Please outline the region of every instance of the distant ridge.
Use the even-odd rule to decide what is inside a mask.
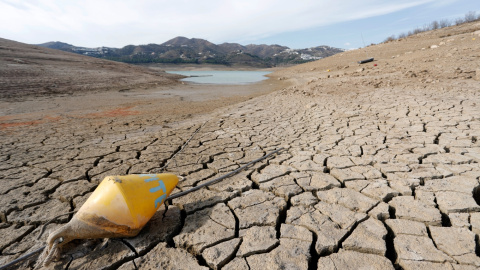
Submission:
[[[112,90],[117,91],[134,88],[157,87],[161,85],[176,85],[180,76],[166,73],[158,69],[154,69],[96,58],[22,43],[6,39],[0,38],[0,100],[20,100],[30,96],[67,95],[84,93],[90,91],[107,91]],[[51,42],[49,46],[60,49],[71,48],[69,44],[58,42]]]
[[[186,63],[203,64],[242,65],[256,67],[270,67],[284,65],[298,64],[312,61],[327,57],[345,51],[342,49],[326,46],[321,46],[303,49],[290,49],[289,47],[277,45],[255,45],[253,44],[244,46],[236,43],[231,43],[215,44],[203,39],[193,38],[188,38],[179,36],[161,44],[135,45],[129,45],[122,48],[99,47],[95,48],[78,47],[73,45],[57,41],[38,44],[40,46],[94,57],[135,64],[146,63],[170,63],[179,64]]]

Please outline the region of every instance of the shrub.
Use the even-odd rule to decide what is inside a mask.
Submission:
[[[448,27],[452,25],[451,21],[447,19],[442,19],[444,20],[440,20],[439,24],[440,28],[443,28]]]
[[[402,33],[398,35],[398,39],[405,38],[412,35],[421,33],[427,31],[434,30],[447,27],[454,25],[452,24],[458,25],[479,20],[480,20],[480,14],[477,16],[475,11],[470,11],[464,15],[464,18],[458,18],[453,22],[447,19],[443,19],[439,21],[434,21],[429,24],[426,24],[422,27],[418,27],[406,33]],[[384,43],[392,41],[397,39],[394,34],[384,40]]]
[[[424,31],[420,28],[418,27],[413,30],[413,34],[417,34],[422,32]]]
[[[395,35],[393,35],[388,37],[384,40],[384,44],[385,43],[396,40]]]
[[[464,23],[465,22],[463,18],[457,18],[455,21],[455,25],[459,25]]]
[[[465,14],[464,21],[465,22],[472,22],[476,20],[477,20],[476,12],[474,11],[469,11],[469,12]]]

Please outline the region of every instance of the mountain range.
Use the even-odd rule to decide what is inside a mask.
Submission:
[[[325,46],[320,46],[303,49],[290,49],[289,47],[277,45],[248,45],[244,46],[236,43],[223,43],[218,45],[203,39],[181,37],[177,37],[161,44],[135,45],[129,45],[122,48],[101,47],[95,48],[78,47],[73,45],[61,42],[49,42],[37,45],[44,47],[100,58],[128,63],[138,64],[151,63],[162,63],[183,64],[187,63],[202,64],[220,64],[230,66],[240,65],[244,66],[261,67],[271,67],[276,66],[298,64],[320,59],[345,51],[342,49]]]

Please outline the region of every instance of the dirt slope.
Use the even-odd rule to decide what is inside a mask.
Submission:
[[[461,87],[472,89],[479,84],[475,80],[476,70],[480,68],[480,21],[423,33],[399,40],[339,54],[318,61],[297,66],[282,70],[273,75],[283,79],[291,79],[293,83],[298,84],[297,88],[310,94],[327,93],[331,94],[365,90],[383,87],[398,87],[402,88],[452,90]],[[360,65],[356,62],[370,57],[374,57],[376,61]]]
[[[141,67],[79,55],[21,43],[0,38],[0,99],[19,98],[32,95],[37,96],[52,94],[64,94],[79,93],[91,90],[124,89],[135,87],[161,85],[174,83],[177,76],[155,71]]]

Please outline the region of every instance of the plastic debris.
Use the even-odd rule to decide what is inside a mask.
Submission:
[[[362,64],[374,61],[374,58],[370,58],[363,60],[357,62],[360,64]]]
[[[165,173],[163,174],[147,174],[120,176],[109,176],[104,179],[87,200],[71,220],[71,221],[52,233],[47,240],[47,249],[51,249],[55,242],[60,247],[75,239],[111,238],[116,237],[131,237],[136,236],[164,202],[179,182],[177,175]]]

